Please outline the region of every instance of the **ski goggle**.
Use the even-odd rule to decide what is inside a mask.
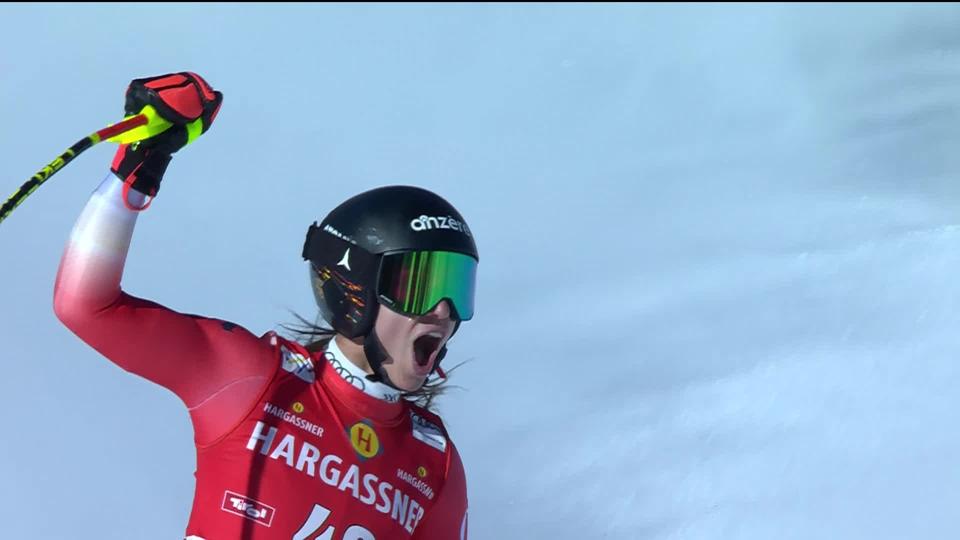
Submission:
[[[443,300],[448,300],[452,308],[451,318],[463,321],[471,319],[474,313],[474,300],[477,260],[466,254],[443,251],[413,251],[384,255],[378,279],[378,295],[380,302],[395,311],[413,316],[423,316],[431,311]]]

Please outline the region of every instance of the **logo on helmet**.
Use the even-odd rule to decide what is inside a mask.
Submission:
[[[349,263],[349,257],[350,249],[348,248],[341,260],[337,263],[337,266],[344,266],[348,271],[352,271],[352,270]]]
[[[422,215],[410,222],[410,227],[415,231],[420,232],[425,230],[440,229],[454,230],[462,233],[468,236],[472,236],[466,224],[455,219],[449,216],[430,216]]]
[[[324,226],[323,230],[328,233],[340,239],[351,243],[356,245],[356,242],[352,238],[348,236],[343,234],[339,231],[330,225],[328,224]]]

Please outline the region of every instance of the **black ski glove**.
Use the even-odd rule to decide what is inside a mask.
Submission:
[[[152,105],[159,115],[174,125],[163,132],[144,140],[129,144],[122,144],[116,152],[111,168],[114,173],[132,188],[153,198],[157,193],[164,173],[174,153],[193,141],[208,130],[216,117],[222,102],[222,94],[212,89],[202,77],[189,71],[172,74],[132,80],[126,92],[125,111],[127,115],[139,114],[146,105]]]

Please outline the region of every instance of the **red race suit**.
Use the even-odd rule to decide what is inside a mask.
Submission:
[[[173,391],[188,407],[194,429],[197,455],[196,488],[186,537],[195,540],[384,540],[393,539],[466,540],[467,531],[467,501],[464,467],[439,417],[392,394],[370,391],[371,382],[349,375],[342,365],[348,362],[334,343],[324,352],[310,352],[270,331],[259,338],[240,326],[218,319],[183,314],[123,292],[119,285],[138,213],[124,206],[121,181],[110,175],[94,193],[73,230],[62,259],[55,288],[54,308],[58,317],[76,335],[120,367]],[[137,192],[129,191],[130,207],[142,204]]]

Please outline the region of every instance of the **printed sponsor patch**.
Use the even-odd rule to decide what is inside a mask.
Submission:
[[[245,449],[256,452],[280,466],[286,466],[292,474],[302,474],[339,491],[342,495],[338,500],[341,504],[352,498],[348,508],[359,513],[361,506],[369,507],[369,512],[378,512],[412,534],[426,513],[414,493],[410,492],[402,482],[386,478],[383,473],[388,467],[376,467],[377,474],[361,468],[365,460],[359,459],[360,463],[350,463],[356,459],[351,455],[349,459],[333,453],[324,453],[316,446],[302,439],[298,440],[295,432],[279,436],[279,429],[259,420],[252,429]],[[416,484],[430,488],[425,483],[399,469],[398,473]],[[319,540],[330,538],[330,534],[317,536],[312,533],[306,537],[298,536],[293,537]],[[362,445],[364,433],[370,435],[374,432],[361,427],[357,431]],[[362,537],[348,535],[338,539],[358,539]],[[411,538],[406,535],[390,535],[389,538]],[[371,443],[369,450],[373,450],[373,439],[368,439]],[[214,540],[233,540],[224,537]],[[316,528],[307,528],[316,533]]]
[[[369,459],[378,455],[381,450],[379,439],[372,426],[368,422],[361,421],[351,426],[349,429],[350,440],[354,449],[361,458]]]
[[[434,499],[434,491],[423,479],[427,476],[427,472],[424,466],[418,467],[416,476],[400,468],[397,469],[397,478],[405,482],[413,487],[430,500]]]
[[[271,526],[273,518],[275,514],[275,508],[240,494],[227,490],[225,493],[221,509],[224,511],[249,519],[267,527]]]
[[[316,378],[313,362],[302,354],[291,351],[285,347],[281,347],[282,357],[282,368],[286,371],[292,373],[306,382],[313,383]]]
[[[417,439],[440,451],[445,451],[447,442],[446,437],[440,427],[414,412],[411,410],[412,430],[412,435]]]
[[[263,407],[263,411],[268,414],[282,420],[318,437],[323,437],[323,427],[273,404],[274,403],[266,402]],[[304,406],[299,402],[293,403],[293,410],[297,413],[304,413]]]

